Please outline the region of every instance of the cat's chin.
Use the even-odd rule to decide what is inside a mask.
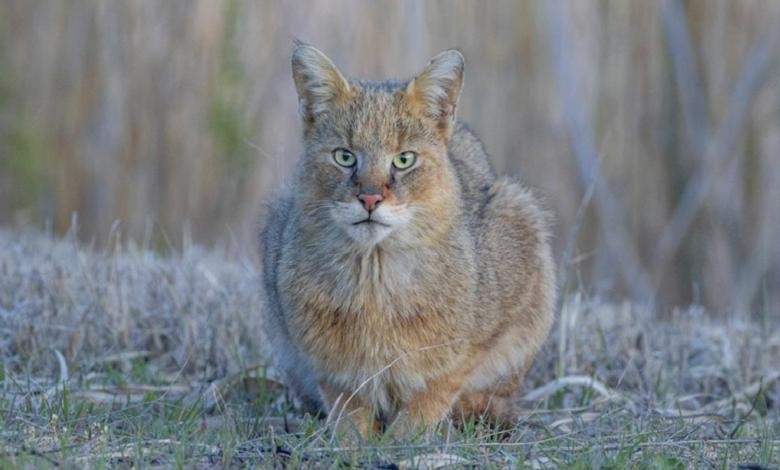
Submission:
[[[393,232],[393,227],[387,224],[374,221],[363,221],[346,225],[344,228],[347,234],[354,243],[365,248],[371,248],[382,242]]]

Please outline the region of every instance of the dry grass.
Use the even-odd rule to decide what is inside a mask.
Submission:
[[[191,246],[165,257],[137,247],[118,247],[97,253],[70,240],[54,240],[36,233],[0,232],[0,466],[158,466],[351,465],[385,468],[434,467],[438,465],[548,467],[730,467],[746,461],[777,465],[780,458],[780,331],[768,324],[713,319],[696,307],[667,313],[664,320],[631,304],[611,304],[577,295],[566,301],[555,332],[531,372],[525,390],[517,397],[527,411],[511,434],[499,435],[475,422],[459,430],[445,424],[433,438],[397,442],[387,437],[369,442],[332,438],[320,422],[290,410],[283,388],[265,366],[264,341],[258,313],[257,273],[251,264],[232,261],[225,255]]]

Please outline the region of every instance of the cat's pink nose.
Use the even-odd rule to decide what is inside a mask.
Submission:
[[[366,210],[370,212],[374,210],[377,204],[383,200],[383,196],[380,194],[359,194],[357,197],[361,202]]]

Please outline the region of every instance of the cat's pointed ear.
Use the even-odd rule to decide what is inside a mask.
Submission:
[[[307,122],[311,122],[317,114],[328,109],[330,105],[347,97],[350,91],[349,83],[329,58],[323,53],[314,47],[296,40],[292,58],[292,72],[299,100],[299,110],[302,118]]]
[[[431,59],[424,70],[408,84],[406,92],[413,106],[426,116],[435,120],[441,129],[448,133],[451,128],[455,117],[455,113],[463,82],[464,66],[464,57],[458,50],[452,49],[440,53]]]

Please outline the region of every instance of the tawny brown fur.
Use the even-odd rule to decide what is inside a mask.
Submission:
[[[550,329],[555,298],[554,275],[548,239],[548,219],[530,192],[513,180],[496,177],[479,140],[454,117],[463,78],[463,58],[458,51],[447,51],[433,58],[421,75],[406,81],[368,82],[345,78],[327,57],[311,46],[297,43],[292,62],[303,125],[304,152],[291,185],[280,192],[270,204],[262,236],[266,318],[276,367],[309,410],[323,408],[333,416],[348,416],[363,434],[378,429],[378,423],[398,420],[399,426],[431,428],[451,412],[459,418],[483,414],[497,422],[513,419],[509,400]],[[356,195],[369,193],[383,196],[369,222],[354,219],[368,217]],[[403,171],[392,165],[394,155],[413,150],[417,156],[414,167]],[[334,163],[333,151],[342,147],[356,156],[351,168]]]

